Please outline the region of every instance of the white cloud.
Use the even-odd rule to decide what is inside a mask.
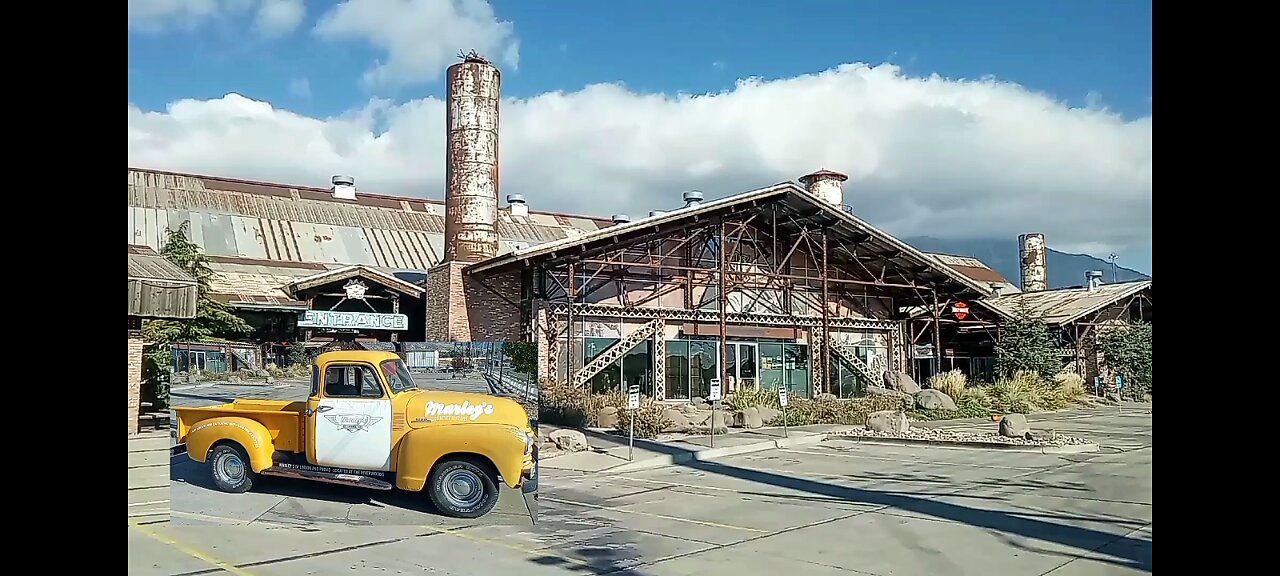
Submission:
[[[375,64],[364,76],[364,82],[371,88],[393,87],[437,78],[460,51],[474,50],[511,68],[518,67],[519,49],[512,23],[498,20],[487,0],[346,0],[322,16],[314,31],[323,38],[338,41],[364,41],[386,54],[386,60]]]
[[[306,10],[303,0],[261,0],[261,4],[255,17],[255,26],[260,33],[269,37],[281,36],[295,30],[305,17]]]
[[[130,30],[148,33],[157,33],[172,30],[191,31],[214,20],[238,18],[252,13],[255,30],[265,36],[280,36],[292,31],[301,23],[305,15],[305,6],[303,0],[128,0],[128,26]]]
[[[523,193],[534,208],[596,214],[637,213],[678,205],[681,191],[698,188],[714,197],[788,180],[823,167],[849,173],[845,199],[861,217],[902,236],[1013,238],[1024,231],[1044,232],[1055,249],[1150,254],[1152,219],[1152,117],[1127,120],[1105,109],[1072,108],[1050,97],[995,80],[961,81],[937,77],[906,77],[894,66],[845,65],[822,73],[772,81],[745,80],[725,93],[696,96],[633,93],[618,85],[593,85],[572,93],[558,92],[504,102],[502,113],[502,194]],[[182,100],[157,113],[129,107],[129,161],[131,165],[323,186],[332,173],[353,174],[364,190],[442,198],[446,115],[441,101],[432,97],[397,105],[379,100],[336,118],[309,118],[234,94],[216,100]]]

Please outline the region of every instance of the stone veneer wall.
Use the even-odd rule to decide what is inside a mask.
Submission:
[[[139,418],[141,398],[141,382],[143,355],[143,341],[140,334],[131,329],[129,334],[128,399],[128,435],[139,433]]]
[[[525,339],[525,332],[521,322],[521,309],[512,302],[518,303],[520,298],[520,272],[515,272],[479,281],[465,275],[466,263],[446,262],[430,270],[425,286],[426,310],[426,339],[430,341],[521,341]]]

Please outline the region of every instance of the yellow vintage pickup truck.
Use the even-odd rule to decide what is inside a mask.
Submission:
[[[270,400],[239,400],[215,406],[176,408],[178,443],[185,443],[190,459],[207,464],[218,489],[236,494],[251,490],[257,475],[282,476],[382,490],[426,491],[438,510],[453,517],[476,518],[488,513],[499,500],[499,483],[521,490],[534,516],[537,449],[533,426],[525,409],[514,400],[490,395],[419,389],[403,361],[395,353],[362,350],[325,352],[315,358],[309,397],[304,401]]]

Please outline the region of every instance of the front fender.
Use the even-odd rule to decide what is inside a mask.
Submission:
[[[492,463],[507,485],[512,488],[519,488],[523,480],[522,471],[525,458],[525,443],[518,428],[503,424],[476,424],[468,423],[416,429],[405,434],[401,440],[397,460],[397,487],[411,491],[419,491],[423,488],[434,465],[445,455],[473,455],[482,457]]]
[[[251,467],[254,472],[259,472],[273,465],[272,456],[275,450],[271,437],[265,426],[254,420],[242,417],[216,417],[200,421],[189,429],[186,437],[187,453],[192,460],[204,463],[210,450],[215,443],[224,440],[234,441],[245,451],[249,458]]]

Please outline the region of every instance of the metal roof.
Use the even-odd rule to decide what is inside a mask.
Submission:
[[[167,318],[190,319],[196,315],[198,295],[198,282],[180,267],[170,262],[147,246],[128,245],[129,316],[148,318]]]
[[[1065,325],[1105,308],[1150,288],[1152,284],[1151,280],[1136,281],[1101,285],[1092,290],[1082,287],[1010,294],[981,300],[980,304],[1010,317],[1016,316],[1019,304],[1024,304],[1030,312],[1039,316],[1046,322],[1052,325]]]
[[[991,294],[990,289],[945,265],[941,262],[862,220],[814,196],[792,182],[787,182],[616,225],[575,237],[520,250],[469,266],[467,270],[472,274],[490,273],[536,261],[544,261],[580,256],[591,251],[603,250],[621,243],[640,240],[656,232],[690,226],[707,217],[760,210],[764,205],[773,205],[796,220],[827,226],[835,245],[867,243],[882,254],[893,254],[888,259],[903,283],[908,283],[917,275],[931,276],[930,284],[942,284],[942,292],[955,292],[977,297]],[[838,265],[850,263],[852,259],[837,251],[828,257]],[[779,236],[799,233],[792,224],[779,224]]]
[[[994,284],[1002,294],[1006,294],[1020,292],[1019,288],[1008,280],[1000,273],[974,257],[940,253],[928,253],[928,254],[954,270],[977,282],[982,283],[990,287]]]
[[[441,200],[392,196],[359,192],[355,201],[335,199],[327,189],[129,168],[129,244],[160,249],[167,228],[175,229],[185,221],[189,223],[190,237],[212,261],[211,287],[218,300],[267,306],[297,307],[301,304],[280,290],[284,284],[298,277],[356,264],[406,278],[405,271],[420,279],[425,271],[441,262],[444,252],[444,206]],[[497,224],[500,241],[499,254],[579,235],[610,225],[609,220],[531,210],[528,216],[515,216],[500,208]]]
[[[350,278],[359,276],[369,278],[407,295],[415,297],[421,297],[424,291],[423,287],[402,280],[389,273],[383,272],[361,265],[352,265],[334,270],[330,270],[294,280],[284,286],[285,291],[295,296],[301,291]]]
[[[193,286],[197,284],[196,280],[180,267],[167,260],[154,250],[146,246],[128,245],[128,271],[129,279],[156,281],[178,285],[188,285]]]

